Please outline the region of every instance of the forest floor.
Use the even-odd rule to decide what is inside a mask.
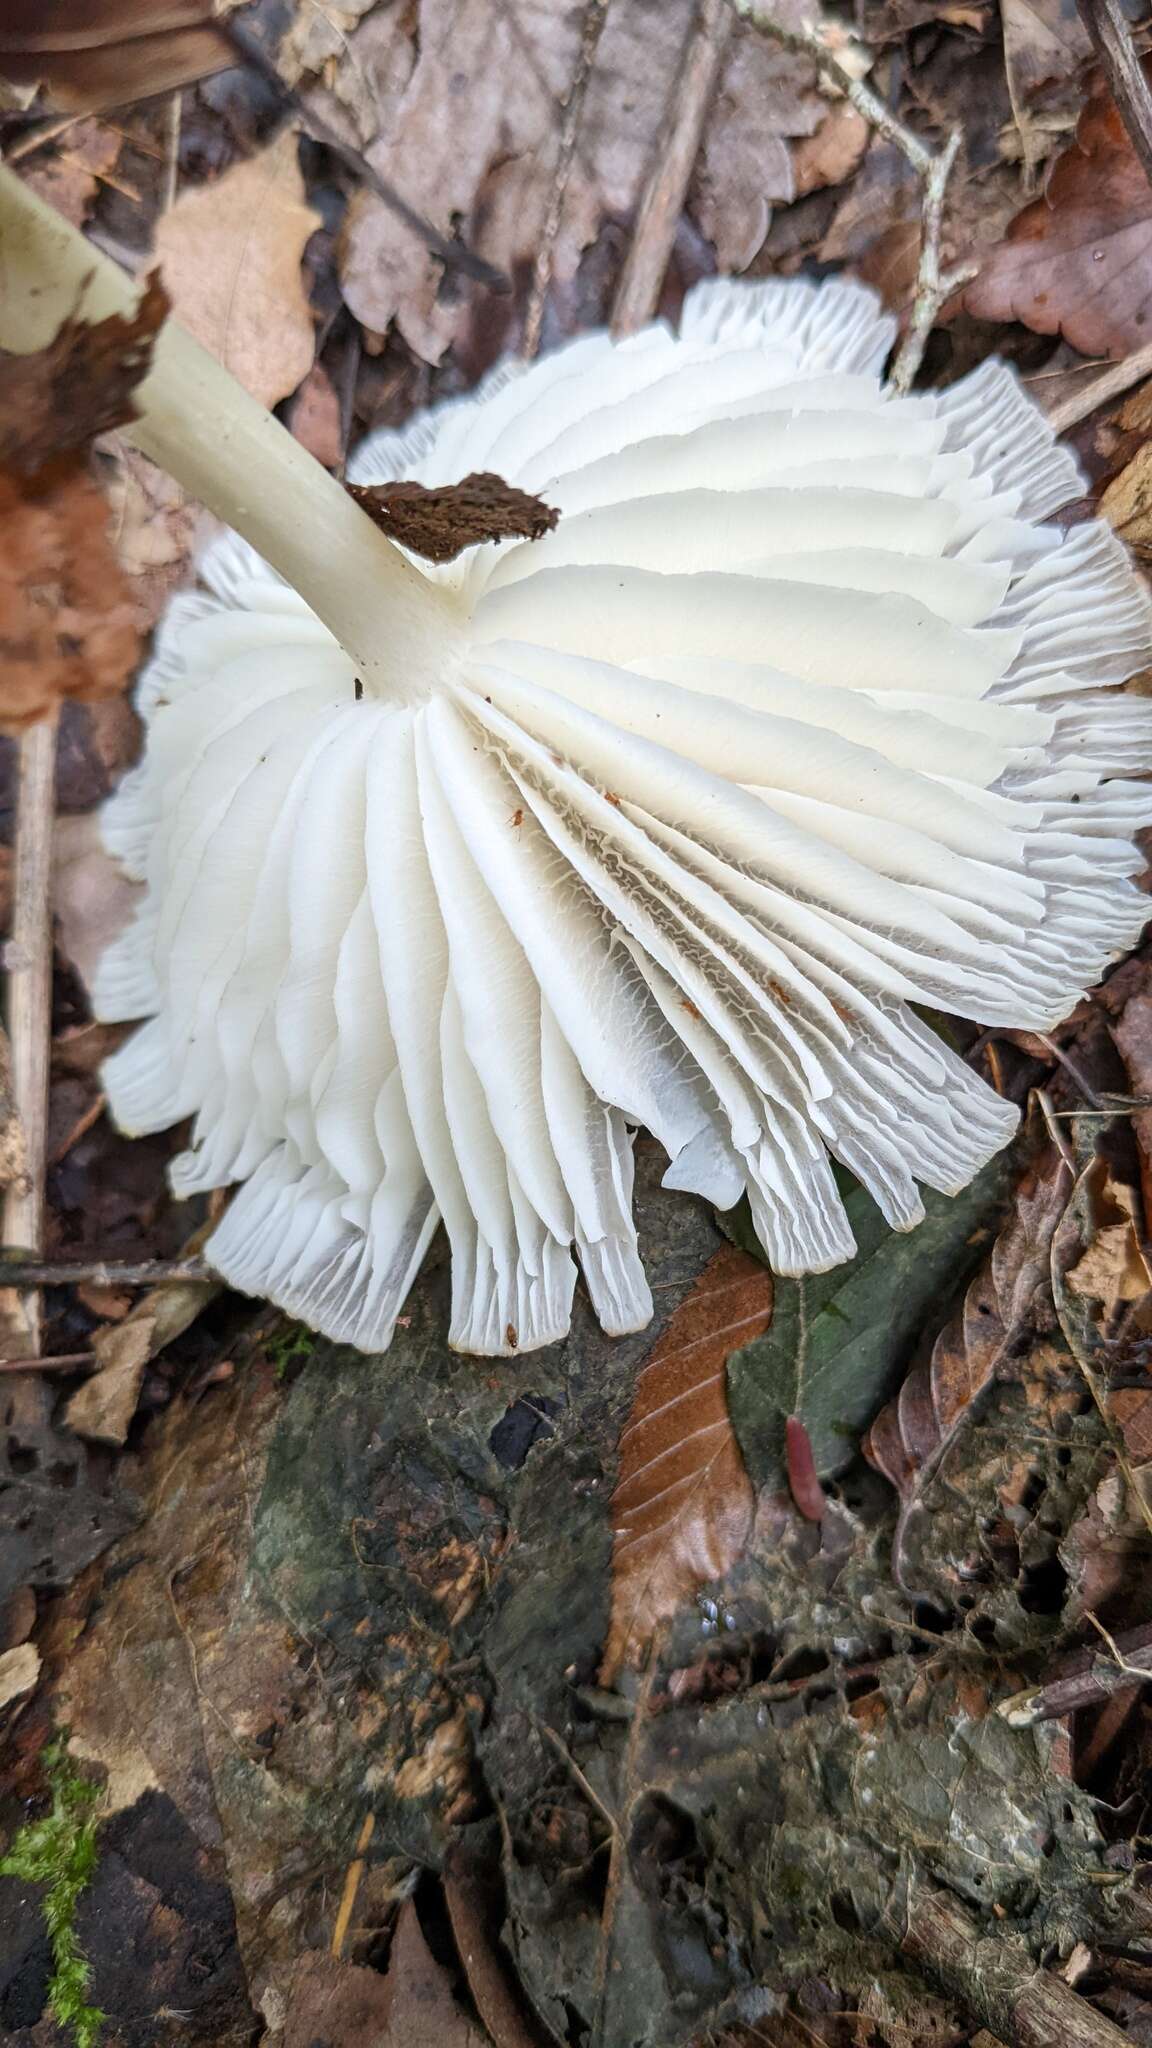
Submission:
[[[445,1256],[435,1247],[389,1354],[366,1360],[182,1271],[219,1200],[175,1201],[164,1172],[183,1134],[128,1141],[106,1116],[98,1068],[124,1030],[91,1021],[85,981],[133,895],[101,847],[96,813],[140,748],[130,689],[141,652],[211,522],[114,431],[91,458],[117,560],[124,631],[102,696],[60,705],[54,780],[20,817],[53,851],[49,1117],[35,1188],[44,1198],[39,1309],[9,1286],[0,1367],[0,1883],[0,2042],[372,2048],[1096,2048],[1152,2041],[1152,1713],[1152,951],[1122,962],[1050,1037],[955,1027],[965,1057],[1025,1114],[1018,1144],[909,1237],[890,1233],[859,1189],[848,1200],[861,1250],[850,1266],[808,1282],[776,1281],[704,1204],[662,1190],[659,1148],[638,1139],[638,1222],[658,1310],[650,1331],[611,1343],[579,1301],[570,1340],[524,1359],[472,1362],[447,1350]],[[256,55],[172,93],[125,69],[142,96],[110,111],[81,53],[52,104],[0,87],[0,152],[21,177],[134,274],[158,265],[176,315],[337,474],[362,434],[471,387],[506,352],[534,353],[594,327],[676,317],[686,288],[709,274],[859,276],[906,318],[921,286],[922,179],[900,143],[819,77],[808,57],[704,0],[259,0],[232,13]],[[969,272],[931,326],[919,381],[946,384],[995,352],[1010,358],[1086,468],[1088,497],[1144,560],[1152,553],[1152,186],[1071,0],[854,0],[837,45],[895,119],[937,152],[959,131],[940,253]],[[642,1576],[611,1530],[620,1438],[643,1362],[647,1390],[692,1383],[708,1439],[660,1444],[685,1506],[653,1520]],[[78,1969],[70,2028],[53,2018],[50,1907],[74,1879]],[[19,738],[2,742],[0,925],[12,914]],[[445,239],[502,274],[494,290],[385,203],[380,180]],[[18,1175],[22,1134],[0,1087],[0,1164]],[[55,707],[29,671],[21,719]],[[775,17],[802,32],[809,0],[782,0]],[[723,1332],[735,1320],[761,1333],[735,1353]],[[13,420],[0,363],[0,442]],[[112,28],[140,10],[100,0]]]

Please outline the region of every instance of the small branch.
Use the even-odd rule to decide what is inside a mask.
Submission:
[[[1123,394],[1152,374],[1152,342],[1135,351],[1122,361],[1103,368],[1096,376],[1087,378],[1080,388],[1049,407],[1042,407],[1055,434],[1059,436],[1081,422],[1102,405]],[[1034,395],[1039,396],[1036,379],[1031,386]]]
[[[629,251],[620,276],[611,317],[611,330],[617,338],[635,331],[655,314],[722,59],[731,31],[731,11],[727,0],[699,0],[679,70],[668,129],[661,139],[658,157],[641,198]]]
[[[215,1278],[210,1269],[197,1258],[171,1261],[102,1261],[48,1262],[29,1260],[0,1260],[0,1287],[35,1288],[91,1283],[102,1286],[148,1286],[171,1283],[199,1283]]]
[[[1077,0],[1078,9],[1086,31],[1101,61],[1111,91],[1134,149],[1148,178],[1152,184],[1152,91],[1144,72],[1121,0]]]
[[[95,1370],[98,1363],[95,1352],[88,1351],[71,1354],[63,1354],[47,1357],[35,1357],[0,1360],[0,1375],[28,1372],[41,1373],[65,1372],[74,1373],[84,1369]]]
[[[9,977],[8,1023],[11,1042],[12,1096],[24,1135],[24,1174],[5,1191],[0,1220],[3,1241],[36,1253],[43,1243],[51,1023],[52,963],[51,880],[55,795],[57,716],[55,712],[28,729],[20,741],[12,935],[6,954]],[[24,1296],[20,1309],[33,1355],[39,1351],[40,1304],[36,1296]]]
[[[1076,1653],[1076,1668],[1042,1685],[1014,1695],[998,1704],[995,1712],[1012,1726],[1025,1727],[1042,1721],[1063,1718],[1066,1714],[1100,1704],[1118,1690],[1127,1689],[1135,1682],[1152,1683],[1152,1624],[1129,1630],[1108,1643],[1115,1661],[1108,1661],[1090,1649]],[[1099,1628],[1094,1616],[1088,1617]]]
[[[521,355],[530,361],[536,355],[539,345],[544,309],[552,274],[555,245],[572,167],[585,95],[607,15],[609,0],[586,0],[580,43],[574,74],[565,101],[558,155],[525,318]]]
[[[806,26],[793,31],[776,21],[759,0],[729,0],[736,13],[788,49],[810,57],[819,71],[879,133],[902,153],[923,182],[922,233],[917,282],[905,332],[886,386],[890,395],[900,396],[908,393],[921,366],[927,339],[943,304],[976,273],[976,264],[966,264],[944,271],[940,259],[944,198],[962,138],[956,129],[940,152],[933,151],[905,127],[871,88],[852,74],[835,53],[828,38],[833,31]]]
[[[942,1891],[919,1886],[910,1898],[901,1947],[949,1992],[1017,2048],[1131,2048],[1131,2039],[1052,1971],[1037,1967],[1023,1941],[978,1922],[952,1895]]]

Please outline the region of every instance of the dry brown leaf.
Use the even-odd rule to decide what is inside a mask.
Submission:
[[[211,22],[214,0],[50,0],[5,0],[0,21],[0,76],[17,85],[43,85],[50,104],[65,111],[98,111],[177,89],[236,63],[235,51]]]
[[[1132,459],[1109,483],[1100,498],[1098,508],[1101,514],[1136,553],[1146,555],[1152,553],[1152,442],[1144,442]]]
[[[454,1938],[473,2001],[495,2048],[537,2048],[536,2035],[529,2029],[506,1968],[497,1951],[492,1926],[492,1872],[471,1861],[459,1837],[448,1855],[443,1873],[444,1893]]]
[[[557,525],[560,513],[536,496],[523,492],[492,473],[475,472],[453,485],[431,488],[408,480],[379,486],[347,485],[350,494],[387,536],[423,558],[439,563],[450,562],[469,546],[511,538],[538,539]]]
[[[487,2037],[469,2018],[453,1995],[446,1970],[433,1958],[424,1939],[415,1907],[410,1899],[402,1907],[392,1940],[387,1971],[385,1975],[314,1949],[298,1957],[291,1979],[281,2048],[371,2048],[487,2048]]]
[[[442,232],[453,233],[508,275],[532,270],[547,216],[565,101],[575,72],[584,10],[547,0],[519,0],[515,8],[493,8],[490,0],[420,0],[418,10],[377,9],[349,39],[339,87],[372,167]],[[607,218],[628,222],[634,212],[663,136],[696,0],[662,0],[660,5],[609,7],[581,114],[580,141],[567,187],[554,253],[553,279],[563,289]],[[715,245],[720,269],[734,268],[757,252],[767,228],[772,200],[792,197],[792,172],[783,138],[811,133],[827,111],[808,64],[738,24],[728,46],[700,155],[688,211]],[[368,329],[383,334],[394,324],[418,356],[435,363],[465,335],[473,313],[468,296],[441,291],[442,266],[368,191],[351,201],[341,249],[341,280],[350,309]],[[781,0],[780,15],[791,25],[813,14],[812,0]]]
[[[109,124],[91,118],[72,124],[51,150],[42,150],[22,164],[22,181],[76,226],[83,227],[101,180],[115,168],[123,137]]]
[[[185,191],[156,225],[155,252],[177,319],[255,396],[271,407],[292,393],[310,370],[315,352],[315,330],[301,272],[302,251],[321,219],[306,203],[295,132],[287,130],[268,148],[229,169],[212,184]]]
[[[63,697],[91,701],[124,689],[135,667],[140,643],[134,609],[108,540],[106,506],[94,481],[77,467],[47,486],[27,485],[0,472],[0,527],[5,541],[0,558],[0,731],[12,734],[33,723]]]
[[[676,1613],[699,1587],[722,1576],[741,1553],[751,1526],[755,1498],[728,1414],[725,1369],[730,1354],[764,1334],[772,1318],[773,1279],[759,1262],[733,1246],[717,1252],[674,1317],[639,1375],[629,1420],[620,1441],[620,1479],[613,1498],[614,1543],[611,1617],[600,1676],[609,1685],[625,1661],[637,1661],[660,1621]]]
[[[1018,214],[964,295],[964,309],[981,319],[1022,322],[1041,334],[1060,333],[1083,354],[1123,356],[1147,342],[1152,331],[1152,191],[1109,92],[1097,84],[1082,113],[1073,144],[1056,160],[1044,194]]]
[[[925,1469],[934,1470],[941,1451],[976,1396],[987,1386],[1008,1348],[1017,1339],[1038,1288],[1047,1282],[1052,1239],[1064,1212],[1071,1184],[1064,1162],[1053,1151],[1025,1176],[1016,1194],[1013,1211],[986,1262],[968,1288],[962,1308],[937,1338],[928,1364],[914,1366],[896,1398],[883,1409],[863,1442],[865,1457],[896,1487],[906,1511],[916,1501]]]
[[[1055,140],[1073,127],[1080,98],[1077,81],[1093,50],[1074,0],[1001,0],[1000,10],[1006,78],[1025,163],[1029,169],[1043,159]]]
[[[154,341],[169,309],[169,300],[159,280],[152,274],[134,312],[126,316],[115,314],[93,324],[74,318],[66,320],[45,348],[16,356],[0,352],[0,467],[30,481],[58,466],[65,455],[86,453],[96,437],[137,417],[133,394],[149,367]]]
[[[0,1709],[7,1707],[12,1701],[33,1691],[39,1677],[41,1662],[39,1651],[29,1642],[0,1653]]]
[[[343,462],[344,446],[340,398],[325,367],[319,361],[310,368],[293,402],[289,423],[294,437],[325,467],[336,470]]]
[[[141,1380],[147,1363],[186,1330],[220,1290],[220,1283],[212,1279],[200,1281],[164,1283],[149,1291],[125,1319],[97,1332],[92,1342],[98,1368],[71,1398],[66,1407],[66,1423],[77,1435],[104,1443],[123,1444],[136,1409]]]
[[[864,116],[844,100],[833,105],[812,135],[801,139],[792,148],[792,160],[795,196],[800,198],[815,190],[838,185],[847,180],[860,165],[868,148],[871,130]]]
[[[1121,1304],[1142,1299],[1152,1288],[1152,1277],[1141,1246],[1136,1192],[1111,1174],[1102,1156],[1094,1162],[1086,1183],[1092,1229],[1091,1238],[1076,1264],[1065,1272],[1065,1286],[1074,1294],[1101,1302],[1106,1317],[1111,1317]]]
[[[53,901],[57,947],[90,991],[98,962],[107,945],[120,936],[133,915],[144,885],[129,878],[104,847],[97,813],[58,818],[53,843]]]

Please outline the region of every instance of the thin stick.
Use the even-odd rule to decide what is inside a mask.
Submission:
[[[24,1372],[48,1373],[55,1372],[75,1372],[85,1367],[94,1370],[98,1362],[94,1351],[45,1357],[36,1357],[0,1360],[0,1375]]]
[[[1025,1727],[1101,1703],[1117,1690],[1129,1688],[1133,1682],[1152,1683],[1152,1626],[1146,1624],[1109,1641],[1116,1662],[1107,1662],[1089,1648],[1076,1653],[1076,1668],[1037,1687],[1013,1695],[999,1703],[995,1712],[1012,1726]],[[1099,1629],[1095,1615],[1086,1616]]]
[[[9,976],[8,1020],[11,1043],[13,1101],[24,1132],[25,1173],[6,1190],[0,1220],[0,1234],[6,1242],[35,1253],[42,1248],[45,1210],[44,1186],[51,1037],[52,943],[50,894],[55,797],[57,714],[53,713],[27,730],[20,741],[12,935],[6,954]],[[40,1350],[40,1304],[37,1294],[24,1294],[20,1314],[27,1330],[29,1351],[35,1356]]]
[[[611,318],[612,334],[621,336],[635,331],[655,314],[723,55],[731,32],[731,12],[727,0],[700,0],[682,59],[674,95],[670,123],[640,203],[631,243],[618,285]]]
[[[1118,363],[1110,365],[1062,400],[1044,409],[1055,434],[1061,435],[1087,417],[1100,406],[1121,395],[1152,374],[1152,343],[1148,343]]]
[[[586,0],[580,44],[574,75],[565,100],[558,155],[525,318],[521,352],[525,359],[532,359],[538,350],[545,303],[551,280],[556,240],[574,157],[581,114],[610,0]]]
[[[1148,178],[1152,183],[1152,94],[1133,41],[1132,32],[1120,0],[1077,0],[1078,9],[1085,28],[1101,61],[1112,93],[1131,142]]]
[[[371,1811],[366,1814],[357,1839],[354,1856],[347,1870],[330,1943],[330,1953],[335,1958],[340,1958],[345,1943],[359,1889],[366,1866],[366,1854],[375,1826],[375,1816]]]
[[[176,200],[179,180],[179,165],[182,119],[182,91],[176,90],[171,94],[166,111],[164,181],[162,206],[165,213],[171,209]]]
[[[828,31],[809,26],[791,30],[778,22],[759,0],[729,0],[736,13],[788,49],[810,57],[822,75],[838,89],[876,131],[901,151],[923,182],[922,240],[916,288],[905,333],[886,387],[891,396],[908,392],[920,367],[929,334],[941,308],[958,288],[976,274],[976,264],[963,264],[945,272],[939,260],[944,198],[961,140],[960,130],[954,132],[941,152],[933,152],[893,115],[877,94],[842,64],[826,40]]]
[[[198,1283],[214,1278],[210,1270],[198,1258],[168,1261],[64,1261],[0,1260],[0,1287],[36,1288],[92,1283],[102,1286],[148,1286],[164,1283]]]

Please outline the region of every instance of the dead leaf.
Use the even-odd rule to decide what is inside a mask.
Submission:
[[[0,568],[0,732],[17,733],[33,723],[63,697],[91,701],[122,691],[135,669],[140,644],[134,612],[108,539],[106,506],[94,481],[78,466],[46,485],[25,484],[0,472],[0,521],[6,541]]]
[[[147,1363],[186,1330],[220,1290],[220,1283],[211,1278],[200,1281],[163,1283],[148,1292],[126,1318],[97,1332],[91,1344],[97,1359],[97,1370],[67,1402],[66,1423],[79,1436],[101,1442],[123,1444],[135,1412],[141,1380]],[[199,1247],[195,1237],[187,1248],[190,1253]],[[211,1226],[205,1226],[200,1235],[206,1235]]]
[[[637,1661],[658,1623],[677,1612],[699,1587],[724,1575],[742,1551],[751,1526],[755,1499],[728,1414],[725,1371],[730,1354],[765,1333],[772,1316],[773,1282],[763,1265],[731,1245],[715,1255],[674,1317],[639,1375],[629,1420],[620,1441],[620,1479],[613,1498],[614,1536],[612,1610],[600,1681],[610,1685],[624,1661]]]
[[[33,1691],[39,1677],[41,1661],[38,1650],[29,1642],[0,1653],[0,1709],[7,1707],[12,1701]]]
[[[1073,144],[1056,160],[1044,194],[1018,214],[964,295],[964,308],[979,319],[1018,321],[1043,334],[1061,333],[1081,354],[1123,356],[1146,342],[1152,332],[1152,190],[1109,92],[1097,83],[1081,115]]]
[[[871,131],[863,115],[844,100],[833,105],[812,135],[801,139],[792,146],[792,160],[795,196],[800,198],[813,191],[844,183],[860,165],[868,148]]]
[[[133,392],[149,368],[155,338],[169,310],[170,301],[159,279],[152,273],[132,315],[113,314],[93,324],[69,317],[45,348],[20,355],[0,353],[0,468],[30,480],[59,465],[64,456],[87,451],[96,437],[137,417]]]
[[[148,368],[155,337],[169,303],[157,281],[151,280],[134,314],[87,324],[70,318],[45,348],[20,356],[0,355],[0,517],[6,541],[0,565],[0,730],[16,734],[63,698],[96,700],[121,691],[137,663],[138,637],[132,608],[109,542],[105,504],[87,468],[88,451],[95,436],[135,416],[133,391]]]
[[[496,2048],[537,2048],[536,2037],[529,2029],[493,1938],[491,1905],[493,1894],[492,1873],[470,1858],[464,1838],[458,1837],[450,1850],[443,1873],[444,1890],[451,1928],[473,2001]]]
[[[439,563],[451,561],[469,546],[516,537],[535,541],[556,527],[560,513],[537,497],[519,490],[492,473],[476,471],[456,484],[432,489],[410,480],[378,486],[347,485],[350,494],[387,536],[423,558]]]
[[[1137,1218],[1138,1200],[1134,1190],[1113,1177],[1104,1158],[1098,1157],[1086,1178],[1085,1191],[1092,1234],[1083,1253],[1064,1275],[1065,1285],[1074,1294],[1101,1302],[1106,1318],[1111,1318],[1121,1304],[1141,1299],[1152,1289],[1152,1277],[1141,1247]]]
[[[1070,1176],[1060,1156],[1051,1151],[1021,1181],[1010,1218],[997,1239],[990,1257],[967,1289],[961,1312],[949,1322],[936,1340],[928,1364],[914,1366],[896,1398],[883,1409],[862,1442],[865,1458],[895,1486],[903,1506],[894,1546],[894,1568],[899,1576],[904,1564],[904,1547],[908,1519],[918,1504],[923,1480],[938,1468],[941,1454],[974,1400],[985,1389],[1024,1327],[1034,1296],[1048,1279],[1051,1242],[1063,1215],[1070,1188]]]
[[[50,18],[42,0],[5,0],[0,28],[0,76],[17,85],[42,85],[51,104],[65,111],[98,111],[174,90],[238,62],[230,43],[211,24],[214,0],[52,0]]]
[[[520,0],[515,9],[493,7],[490,0],[421,0],[417,9],[375,9],[348,41],[339,87],[372,167],[442,232],[454,234],[509,276],[532,269],[544,233],[565,103],[576,69],[584,9],[545,0]],[[553,276],[559,290],[570,284],[606,219],[631,220],[663,137],[682,52],[696,13],[695,0],[661,0],[660,6],[609,6],[583,106],[580,135],[554,247]],[[728,44],[702,145],[688,210],[716,248],[721,269],[747,262],[764,240],[774,199],[792,197],[792,174],[785,139],[812,132],[827,111],[809,65],[739,24]],[[436,364],[467,332],[474,313],[468,296],[441,291],[442,265],[366,190],[350,203],[341,246],[341,280],[349,307],[367,329],[383,335],[395,324],[416,355]],[[778,12],[790,26],[813,14],[810,0],[782,0]]]
[[[284,2031],[276,2034],[282,2048],[345,2048],[392,2048],[394,2037],[386,2023],[393,1996],[389,1978],[372,1969],[337,1958],[323,1950],[309,1949],[297,1958],[289,1983]],[[452,2048],[451,2038],[441,2033],[442,2048]],[[409,1902],[402,1912],[414,1911]],[[400,1939],[399,1926],[392,1946]],[[429,1970],[436,1969],[429,1956]]]
[[[1030,169],[1040,162],[1058,136],[1072,129],[1080,99],[1078,80],[1093,51],[1074,0],[1001,0],[1000,14],[1003,37],[1005,72],[1026,168]]]
[[[203,528],[209,524],[209,516],[190,501],[182,486],[137,450],[118,440],[107,470],[106,493],[111,510],[113,543],[136,604],[138,621],[143,631],[151,630],[162,616],[172,595],[190,581],[190,563]]]
[[[1137,554],[1146,555],[1152,552],[1152,442],[1146,441],[1127,465],[1109,482],[1099,500],[1098,511]]]
[[[105,947],[120,935],[133,916],[144,885],[130,879],[104,847],[97,813],[57,819],[53,848],[53,905],[58,949],[79,974],[86,988],[91,991],[95,970]]]
[[[176,316],[217,360],[224,364],[253,395],[270,408],[295,390],[313,363],[316,333],[300,269],[305,245],[321,219],[306,203],[295,132],[287,129],[274,143],[249,160],[234,165],[212,184],[185,191],[156,225],[155,250]]]
[[[108,124],[91,118],[70,125],[53,150],[40,152],[23,164],[21,174],[24,183],[77,227],[83,227],[101,180],[116,167],[122,140],[120,133]]]
[[[289,423],[294,436],[324,467],[338,469],[345,457],[340,399],[327,370],[318,361],[310,369],[293,402]]]

